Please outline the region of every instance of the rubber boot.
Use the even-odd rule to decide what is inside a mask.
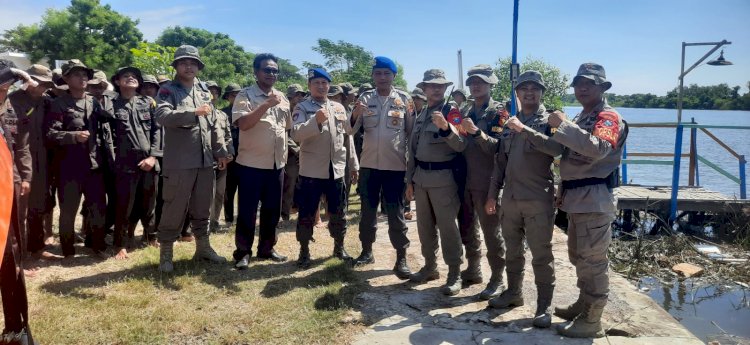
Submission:
[[[549,309],[551,304],[554,288],[554,286],[545,286],[543,287],[537,286],[537,307],[533,321],[533,325],[538,328],[549,328],[551,325],[551,321],[552,321]]]
[[[336,238],[334,241],[333,256],[342,260],[347,261],[354,259],[346,252],[346,251],[344,247],[344,241],[343,237],[341,238]]]
[[[303,269],[307,269],[311,266],[312,262],[312,259],[310,255],[309,248],[309,242],[300,242],[300,251],[299,256],[297,262],[298,267],[302,268]]]
[[[174,270],[173,261],[173,242],[160,242],[160,260],[159,269],[161,272],[168,273],[172,272]]]
[[[216,253],[210,244],[209,237],[206,233],[206,235],[196,239],[196,250],[193,260],[200,259],[216,263],[224,263],[228,260]]]
[[[493,272],[493,273],[485,289],[480,293],[479,298],[482,300],[489,300],[500,295],[504,287],[502,281],[502,273]]]
[[[397,252],[397,259],[395,264],[393,270],[396,276],[400,279],[405,280],[411,277],[412,273],[407,264],[406,255],[406,249],[398,249]]]
[[[356,266],[361,266],[374,263],[374,257],[372,251],[372,243],[362,243],[363,248],[361,254],[354,260],[353,265]]]
[[[435,262],[427,262],[417,273],[413,274],[408,278],[410,282],[419,284],[424,283],[430,281],[439,279],[440,276]]]
[[[459,293],[462,287],[462,283],[460,277],[461,272],[460,269],[460,265],[453,265],[449,267],[449,271],[446,283],[441,289],[441,292],[445,295],[449,296],[453,296]]]
[[[524,306],[524,300],[521,292],[523,275],[516,274],[514,275],[508,275],[508,288],[498,296],[489,300],[489,306],[500,309],[505,308]]]
[[[581,293],[579,293],[578,299],[573,303],[567,306],[563,307],[554,307],[554,315],[566,320],[571,321],[578,315],[583,312],[584,304]]]
[[[565,324],[558,325],[557,331],[560,335],[573,338],[594,338],[603,337],[604,335],[601,323],[601,316],[604,308],[604,304],[598,305],[584,303],[583,310],[572,322]]]
[[[463,284],[467,286],[475,284],[479,284],[483,282],[480,260],[479,258],[473,258],[468,260],[468,265],[466,270],[462,271],[460,275]]]

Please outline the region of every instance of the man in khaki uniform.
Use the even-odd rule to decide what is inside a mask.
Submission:
[[[214,163],[221,170],[225,169],[228,162],[223,132],[217,125],[217,115],[211,103],[211,95],[206,85],[198,80],[196,76],[204,66],[197,48],[184,44],[176,50],[172,64],[177,73],[175,79],[162,85],[158,95],[158,104],[156,112],[156,120],[165,130],[165,142],[163,152],[163,194],[164,204],[159,226],[160,258],[160,272],[173,272],[172,254],[174,242],[178,239],[185,216],[189,212],[192,230],[196,239],[196,249],[194,259],[202,259],[218,263],[227,261],[210,247],[208,227],[214,184]]]
[[[457,185],[453,175],[456,157],[466,148],[467,142],[454,126],[447,121],[441,110],[444,105],[444,97],[447,87],[453,83],[446,79],[443,70],[431,69],[424,73],[423,81],[417,85],[423,89],[427,98],[427,106],[418,116],[409,142],[408,169],[406,175],[406,200],[416,199],[418,232],[425,265],[420,271],[410,277],[410,281],[418,283],[438,279],[436,256],[438,247],[438,229],[444,261],[450,267],[445,286],[440,289],[446,295],[456,295],[461,289],[460,269],[463,254],[456,216],[460,205]]]
[[[216,169],[215,172],[216,177],[215,182],[214,195],[209,225],[210,232],[219,232],[227,230],[226,224],[219,224],[220,213],[223,207],[226,193],[227,177],[228,169]],[[216,110],[217,120],[216,126],[223,131],[224,140],[228,153],[227,160],[232,161],[235,154],[230,127],[228,115],[223,111],[215,108],[218,102],[222,92],[221,88],[215,81],[207,81],[206,83],[212,95],[212,104]]]
[[[500,213],[502,233],[506,243],[506,264],[508,287],[501,295],[490,300],[489,305],[498,309],[523,305],[522,286],[525,262],[524,253],[524,238],[532,253],[532,262],[537,290],[537,307],[533,323],[535,327],[546,328],[551,326],[551,317],[548,311],[552,298],[555,280],[552,248],[554,180],[551,165],[554,157],[562,153],[562,146],[546,137],[551,133],[547,120],[546,110],[541,101],[546,86],[541,75],[535,71],[526,71],[518,77],[516,88],[522,111],[515,117],[508,120],[506,127],[500,135],[499,143],[482,132],[476,134],[480,144],[497,143],[498,163],[492,176],[487,208],[490,213],[497,200],[499,187],[504,185]]]
[[[300,177],[297,198],[299,205],[299,218],[296,235],[300,245],[300,254],[297,264],[303,268],[308,268],[311,263],[309,248],[309,242],[312,238],[316,214],[321,195],[325,195],[327,202],[327,213],[330,218],[328,225],[330,234],[334,239],[333,256],[343,260],[351,259],[344,248],[344,237],[346,233],[346,223],[345,214],[346,202],[344,175],[350,172],[346,171],[348,144],[346,138],[346,132],[351,130],[350,120],[343,105],[328,99],[331,77],[323,68],[310,69],[308,75],[308,85],[310,96],[295,107],[292,117],[294,124],[291,131],[292,138],[300,144]],[[356,170],[352,169],[351,173],[356,175]]]
[[[463,152],[467,165],[467,176],[459,224],[462,240],[465,247],[468,266],[462,273],[462,279],[465,285],[482,282],[481,262],[481,240],[477,222],[481,226],[486,244],[486,254],[492,274],[487,287],[480,294],[480,298],[486,300],[496,296],[502,291],[503,273],[505,266],[505,247],[501,232],[499,215],[486,213],[485,206],[493,162],[494,151],[486,150],[477,143],[473,136],[466,136],[467,146]],[[492,99],[490,95],[490,88],[499,81],[489,65],[478,65],[469,69],[466,82],[473,99],[465,103],[461,113],[467,119],[466,123],[472,123],[485,133],[494,136],[498,133],[491,129],[497,126],[503,114],[504,108],[503,104]]]
[[[556,308],[555,314],[572,322],[558,327],[558,333],[570,337],[602,337],[601,315],[608,298],[609,288],[607,249],[611,241],[611,225],[617,210],[612,190],[617,184],[616,171],[621,162],[622,149],[627,135],[627,126],[618,112],[607,104],[604,94],[611,86],[601,65],[594,63],[585,63],[580,66],[572,84],[576,98],[584,108],[571,122],[563,112],[555,112],[549,116],[549,125],[558,128],[551,138],[565,147],[560,164],[560,173],[562,181],[561,195],[557,198],[561,209],[568,214],[568,239],[569,259],[576,268],[580,293],[577,301],[568,307]]]
[[[288,150],[287,163],[284,170],[284,181],[281,216],[284,221],[288,221],[291,214],[292,208],[295,204],[294,196],[298,178],[299,178],[299,146],[290,135],[287,142]],[[302,86],[298,84],[290,84],[287,89],[286,95],[289,100],[291,110],[294,110],[297,104],[301,102],[305,98],[307,94]]]
[[[376,237],[378,204],[383,200],[388,219],[388,232],[391,242],[397,253],[397,258],[393,270],[399,279],[409,279],[411,272],[406,261],[406,251],[409,246],[409,241],[406,234],[407,228],[404,217],[404,179],[406,168],[407,141],[414,125],[414,118],[407,115],[414,109],[409,93],[393,88],[393,81],[398,71],[396,63],[388,57],[378,56],[372,68],[372,76],[377,88],[362,92],[352,112],[353,130],[358,133],[362,127],[364,132],[361,159],[361,176],[358,187],[362,202],[362,216],[359,227],[362,252],[355,261],[354,265],[364,265],[374,263],[372,245]]]
[[[260,225],[257,257],[278,262],[286,261],[287,257],[277,253],[274,248],[277,241],[276,228],[280,218],[284,169],[287,159],[287,131],[291,129],[292,121],[288,100],[283,93],[273,87],[279,75],[278,58],[272,54],[265,53],[256,55],[253,65],[257,84],[244,89],[236,96],[233,108],[232,122],[240,128],[239,150],[236,161],[239,173],[238,220],[236,228],[235,241],[236,249],[233,254],[236,268],[241,269],[247,268],[249,258],[252,254],[257,210],[260,202]]]

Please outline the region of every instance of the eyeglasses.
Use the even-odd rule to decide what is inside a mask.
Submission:
[[[279,70],[274,68],[266,67],[267,68],[263,68],[262,71],[267,74],[277,75],[279,74]]]

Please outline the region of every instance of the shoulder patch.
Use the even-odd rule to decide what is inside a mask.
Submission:
[[[616,148],[619,137],[619,116],[617,113],[609,111],[602,111],[597,115],[592,134],[597,137],[610,143],[614,149]]]

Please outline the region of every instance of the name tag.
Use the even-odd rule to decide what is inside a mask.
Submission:
[[[344,112],[336,112],[335,115],[335,119],[341,121],[345,121],[346,119],[346,113]]]

